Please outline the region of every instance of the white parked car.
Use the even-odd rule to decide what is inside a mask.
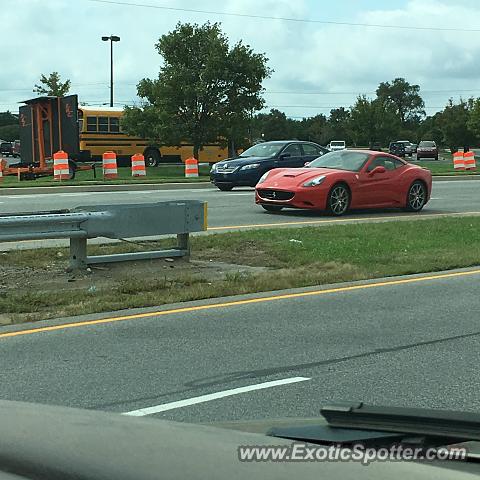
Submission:
[[[342,150],[346,149],[346,145],[345,141],[331,141],[328,145],[329,150],[333,151]]]

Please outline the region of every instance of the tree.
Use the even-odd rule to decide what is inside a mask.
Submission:
[[[379,142],[385,145],[391,140],[400,127],[399,122],[392,110],[386,107],[385,104],[378,99],[371,100],[364,96],[359,96],[350,113],[349,130],[353,140],[356,145],[368,145],[374,142]]]
[[[319,114],[315,116],[308,118],[303,118],[299,123],[297,120],[297,135],[296,135],[298,139],[303,140],[313,141],[318,143],[322,142],[326,127],[327,123],[327,119],[324,114]]]
[[[137,85],[138,96],[144,100],[140,107],[125,108],[122,124],[127,132],[159,142],[174,145],[186,140],[193,144],[193,154],[197,159],[200,150],[205,143],[218,141],[219,137],[230,138],[234,142],[239,140],[238,132],[244,135],[248,128],[251,113],[263,108],[262,81],[270,75],[265,54],[254,53],[250,47],[239,42],[230,48],[228,40],[217,23],[203,25],[178,23],[174,31],[161,36],[155,48],[164,59],[157,80],[144,79]]]
[[[11,111],[8,111],[4,112],[0,112],[0,127],[6,126],[9,125],[17,125],[18,123],[18,117],[10,112]]]
[[[478,136],[468,125],[472,125],[471,111],[474,111],[474,99],[466,101],[462,100],[456,105],[451,98],[443,111],[439,119],[440,128],[443,134],[443,138],[444,142],[450,149],[453,153],[459,147],[470,146],[476,144],[478,140]],[[475,120],[473,120],[473,125],[475,125]]]
[[[18,117],[9,111],[4,112],[0,112],[0,139],[8,141],[12,141],[19,138],[19,133],[20,129],[18,119]]]
[[[0,129],[0,139],[7,141],[13,141],[19,138],[20,132],[20,128],[18,124],[18,123],[14,125],[9,125],[1,126]]]
[[[469,117],[467,121],[467,127],[476,137],[480,137],[480,98],[470,101]]]
[[[59,72],[52,72],[48,77],[42,74],[40,78],[40,83],[35,85],[33,92],[40,94],[38,95],[56,96],[61,97],[66,95],[70,89],[71,83],[68,79],[64,82],[61,82]]]
[[[261,113],[256,116],[253,121],[253,135],[255,139],[262,139],[267,141],[274,140],[283,140],[293,138],[295,138],[295,134],[296,128],[295,121],[287,117],[284,112],[282,112],[276,109],[271,109],[269,113]]]
[[[418,133],[418,140],[426,139],[435,141],[437,145],[444,145],[444,137],[443,132],[441,127],[442,119],[443,112],[436,112],[433,116],[429,116],[425,118],[420,127]]]
[[[390,82],[381,82],[376,91],[377,97],[386,107],[391,106],[394,110],[402,124],[405,125],[409,122],[418,123],[425,117],[424,102],[420,94],[420,87],[417,85],[412,85],[403,78],[397,78]]]
[[[343,107],[331,109],[330,114],[328,119],[321,143],[325,144],[332,140],[344,140],[349,144],[351,140],[351,136],[348,131],[348,123],[350,116],[350,111]]]

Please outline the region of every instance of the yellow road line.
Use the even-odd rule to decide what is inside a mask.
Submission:
[[[207,231],[216,231],[232,229],[252,228],[271,227],[285,226],[306,225],[312,225],[328,223],[364,223],[377,220],[390,220],[407,219],[412,218],[416,219],[428,217],[441,217],[458,216],[479,215],[480,211],[473,211],[471,212],[465,212],[421,214],[404,215],[388,216],[368,217],[339,218],[330,219],[282,222],[273,223],[238,225],[226,226],[208,227]]]
[[[319,290],[295,293],[283,294],[220,303],[178,308],[174,309],[120,316],[106,318],[94,320],[76,322],[4,333],[0,334],[0,338],[14,337],[39,333],[93,325],[105,324],[129,320],[149,318],[153,317],[215,309],[233,307],[237,306],[281,300],[323,295],[327,294],[367,289],[389,286],[415,283],[441,279],[460,277],[480,274],[480,269],[468,271],[438,274],[421,277],[409,278],[389,281],[370,283]]]

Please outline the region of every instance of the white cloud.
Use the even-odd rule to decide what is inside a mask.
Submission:
[[[475,88],[479,71],[480,35],[472,33],[386,29],[240,18],[211,16],[211,21],[221,21],[225,32],[233,42],[242,39],[257,51],[266,53],[275,72],[266,85],[269,90],[307,90],[357,92],[374,91],[379,82],[402,76],[413,83],[419,83],[424,90],[453,90]],[[0,110],[15,107],[15,103],[33,95],[31,91],[40,74],[58,70],[64,78],[70,78],[82,100],[108,101],[109,49],[100,39],[101,35],[119,34],[122,42],[115,45],[115,96],[118,101],[130,101],[135,98],[135,85],[140,78],[157,76],[160,58],[154,48],[158,37],[172,29],[179,20],[202,23],[210,16],[200,14],[100,4],[82,0],[2,0],[1,13],[2,19],[0,85]],[[390,25],[474,28],[480,24],[480,15],[476,1],[450,2],[446,0],[411,0],[401,8],[385,7],[353,14],[345,21]],[[226,0],[222,2],[215,0],[162,0],[161,4],[175,7],[299,18],[324,18],[320,2],[309,0]],[[289,95],[268,93],[267,100],[270,105],[318,105],[326,107],[352,103],[356,95]],[[288,108],[287,113],[294,115],[310,115],[320,112],[327,113],[328,109]],[[442,95],[426,94],[427,104],[442,106],[450,95],[446,93]],[[335,10],[330,6],[329,15],[335,20]]]

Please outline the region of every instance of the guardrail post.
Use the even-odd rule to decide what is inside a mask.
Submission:
[[[85,269],[87,266],[87,238],[70,238],[70,269],[76,270]]]
[[[190,256],[190,250],[189,233],[180,233],[182,234],[177,234],[177,245],[178,249],[185,251],[184,259],[188,260]]]

